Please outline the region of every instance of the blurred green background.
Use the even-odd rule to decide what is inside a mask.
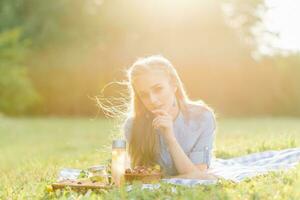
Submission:
[[[122,137],[119,124],[102,118],[103,114],[92,97],[98,96],[105,87],[104,97],[117,97],[127,90],[121,85],[113,84],[107,87],[108,82],[125,80],[125,70],[139,57],[155,54],[162,54],[173,63],[182,79],[188,94],[194,100],[202,99],[215,110],[218,118],[218,127],[214,153],[217,158],[228,158],[256,152],[299,147],[300,141],[300,43],[299,36],[293,37],[297,31],[287,30],[285,25],[297,28],[299,1],[255,0],[66,0],[0,0],[0,199],[86,199],[90,196],[71,193],[53,193],[47,189],[56,180],[59,170],[64,167],[85,169],[89,166],[103,164],[111,155],[111,144],[113,139]],[[200,199],[299,199],[300,171],[300,166],[287,173],[276,173],[235,184],[224,182],[215,186],[178,189],[178,193],[170,193],[170,189],[163,189],[153,193],[137,190],[130,193],[124,193],[128,199]],[[288,33],[290,45],[298,46],[298,51],[291,51],[280,48],[270,42],[285,36],[270,30],[265,20],[266,15],[272,8],[270,1],[278,2],[279,15],[271,17],[271,21],[279,23],[279,29]],[[94,199],[127,199],[118,191],[111,191]],[[288,10],[283,5],[289,5]]]
[[[262,28],[254,33],[254,27],[264,27],[260,13],[266,12],[268,8],[263,0],[245,1],[241,0],[173,1],[167,0],[163,1],[155,0],[148,1],[132,0],[53,0],[49,1],[31,0],[0,0],[0,114],[15,116],[22,115],[89,116],[95,116],[100,111],[91,97],[99,95],[102,88],[109,82],[125,79],[124,72],[136,58],[153,54],[161,54],[171,60],[183,81],[188,93],[192,99],[202,99],[215,109],[220,116],[279,116],[300,116],[300,53],[284,53],[275,50],[272,55],[260,55],[258,51],[260,38],[267,33],[272,37],[276,37],[276,33],[270,33]],[[118,95],[119,87],[111,87],[106,90],[106,95]]]

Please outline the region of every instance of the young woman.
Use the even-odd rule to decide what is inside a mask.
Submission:
[[[123,128],[125,137],[129,145],[128,151],[131,161],[131,166],[152,166],[158,163],[162,168],[165,176],[169,176],[183,178],[214,179],[216,177],[207,173],[212,157],[213,144],[215,135],[216,124],[213,111],[201,101],[191,101],[184,90],[183,85],[175,69],[169,60],[161,56],[151,56],[139,59],[132,65],[128,71],[128,76],[130,92],[130,110],[124,124]]]

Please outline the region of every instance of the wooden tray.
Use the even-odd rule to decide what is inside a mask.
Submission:
[[[103,183],[88,181],[79,181],[69,180],[65,180],[63,181],[57,182],[52,184],[52,186],[53,190],[62,189],[67,188],[65,187],[70,187],[71,189],[80,190],[84,190],[93,189],[91,190],[100,189],[105,189],[105,190],[109,189],[113,187],[112,185],[108,185]]]

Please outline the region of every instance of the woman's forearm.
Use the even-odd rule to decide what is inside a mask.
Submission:
[[[194,179],[198,179],[213,180],[217,180],[217,177],[211,174],[209,174],[205,171],[203,171],[198,170],[185,174],[178,175],[176,176],[172,176],[168,178],[179,178]]]
[[[192,162],[185,153],[177,141],[173,134],[167,134],[170,135],[169,137],[165,138],[165,140],[167,144],[169,152],[170,153],[177,170],[179,174],[188,174],[195,171],[200,171]]]

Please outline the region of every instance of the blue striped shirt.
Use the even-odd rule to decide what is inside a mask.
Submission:
[[[212,157],[213,146],[215,135],[216,124],[215,120],[214,115],[210,110],[201,105],[194,105],[190,104],[188,107],[188,111],[190,115],[188,123],[181,110],[173,123],[174,133],[176,139],[182,148],[185,153],[190,159],[194,164],[207,164],[209,168]],[[159,133],[160,150],[160,154],[157,162],[162,166],[163,170],[166,175],[174,175],[178,174],[177,170],[170,154],[167,146],[162,135]],[[128,142],[130,141],[130,137],[132,122],[132,118],[128,118],[124,125],[124,131],[125,137]]]

